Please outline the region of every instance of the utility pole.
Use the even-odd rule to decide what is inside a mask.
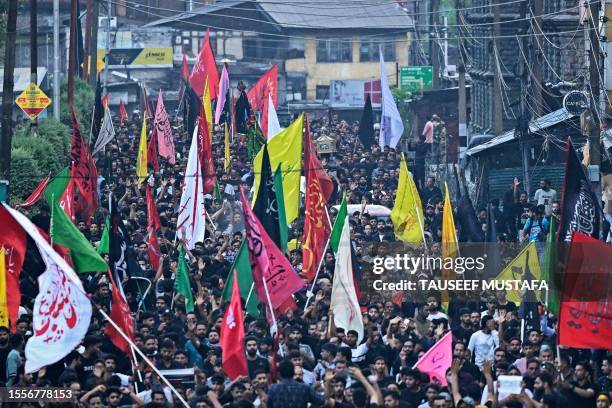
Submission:
[[[95,90],[97,83],[97,50],[98,42],[99,20],[99,1],[95,0],[93,6],[92,24],[91,31],[91,36],[90,41],[88,45],[89,49],[90,61],[90,65],[88,73],[88,81],[91,88]]]
[[[493,104],[494,128],[495,136],[501,135],[503,131],[502,100],[502,80],[501,76],[502,74],[501,69],[497,69],[497,64],[495,61],[494,72],[494,97]],[[493,7],[494,22],[493,31],[495,48],[497,51],[494,56],[496,60],[497,57],[501,58],[500,41],[501,28],[500,27],[500,13],[499,0],[491,0],[494,2]]]
[[[87,0],[86,9],[85,29],[84,50],[83,66],[82,75],[82,79],[86,81],[88,80],[88,74],[90,71],[90,59],[91,29],[91,18],[93,14],[93,0]]]
[[[542,87],[542,53],[543,51],[540,46],[532,47],[530,48],[533,53],[533,58],[530,60],[531,68],[533,74],[531,92],[533,96],[533,107],[537,115],[540,116],[544,114],[543,110]],[[542,0],[533,0],[531,11],[534,20],[533,28],[535,37],[533,41],[540,45],[540,41],[543,41],[543,36],[541,36],[542,18],[541,19],[542,9]]]
[[[77,18],[79,18],[77,14],[77,0],[71,0],[70,19],[70,36],[69,41],[68,72],[67,95],[67,99],[68,105],[72,105],[74,94],[74,78],[76,63],[76,50],[77,46],[76,42]]]
[[[60,119],[60,54],[60,45],[59,22],[59,0],[53,0],[53,50],[54,54],[53,69],[53,109],[54,117],[58,122]]]
[[[430,58],[433,69],[433,84],[432,82],[433,89],[438,89],[440,86],[440,48],[438,34],[438,20],[439,0],[430,0],[431,7],[429,17],[429,26],[428,30],[429,34]]]
[[[531,194],[531,187],[529,173],[529,146],[528,139],[530,130],[529,125],[531,115],[527,108],[527,103],[526,99],[530,89],[528,85],[530,77],[529,72],[533,53],[529,50],[534,48],[529,46],[529,37],[526,35],[529,31],[528,23],[526,18],[528,9],[527,0],[520,4],[520,19],[525,22],[522,32],[523,36],[521,40],[521,55],[529,60],[521,59],[522,62],[520,72],[520,114],[517,123],[517,127],[515,131],[518,133],[520,147],[522,156],[523,186],[529,198]],[[532,90],[537,87],[531,87],[531,92]]]
[[[469,142],[467,128],[467,114],[466,91],[466,69],[465,62],[466,56],[464,50],[463,31],[461,26],[458,26],[459,46],[458,73],[459,77],[458,82],[458,107],[459,135],[460,141],[465,140],[466,149],[469,146]],[[456,0],[457,17],[463,8],[463,0]],[[458,17],[457,21],[461,21]]]
[[[31,82],[38,86],[37,76],[38,58],[37,28],[37,0],[30,0],[30,64]],[[31,120],[31,126],[30,130],[33,135],[37,135],[37,119],[35,118]]]
[[[2,117],[0,139],[0,184],[0,188],[6,186],[5,194],[0,194],[0,199],[8,199],[8,185],[10,181],[11,157],[12,127],[13,100],[15,57],[16,29],[18,0],[8,0],[8,6],[5,51],[3,87],[2,108]]]
[[[591,102],[591,126],[589,134],[589,143],[590,149],[589,153],[590,159],[590,164],[599,167],[601,163],[600,140],[600,134],[601,118],[599,113],[600,105],[600,91],[601,85],[598,67],[603,67],[601,59],[599,32],[599,13],[601,4],[599,0],[591,0],[589,5],[590,21],[589,25],[591,29],[589,33],[591,46],[589,55],[590,88],[592,97]],[[599,187],[597,191],[602,191]]]
[[[111,38],[110,32],[111,30],[111,0],[107,0],[107,16],[106,35],[105,58],[105,63],[106,63],[105,67],[103,91],[103,95],[108,95],[108,83],[110,74],[109,65],[110,44]],[[128,75],[129,78],[129,72]]]

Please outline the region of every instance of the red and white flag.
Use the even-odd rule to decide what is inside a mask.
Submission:
[[[218,94],[219,76],[215,60],[210,43],[210,37],[209,30],[207,30],[201,49],[195,64],[192,69],[189,79],[190,85],[198,97],[202,97],[206,80],[208,80],[211,99],[216,99]]]
[[[220,336],[221,349],[223,350],[222,357],[222,368],[229,378],[233,380],[240,376],[247,376],[248,372],[244,342],[245,335],[243,317],[238,279],[235,268],[233,272],[232,289],[232,294],[229,306],[226,310],[223,319]]]
[[[167,112],[166,112],[161,90],[160,88],[156,109],[155,118],[153,125],[154,130],[157,134],[157,142],[159,153],[159,155],[167,159],[171,164],[175,164],[175,150],[172,132]]]
[[[178,239],[184,241],[187,249],[193,249],[196,242],[203,241],[205,232],[205,214],[203,184],[201,168],[198,151],[198,126],[194,130],[184,178],[178,216],[176,233]]]
[[[25,373],[36,372],[41,368],[52,364],[62,359],[79,345],[86,334],[91,320],[92,312],[91,303],[84,290],[80,280],[74,271],[66,262],[51,246],[27,217],[3,203],[5,208],[20,226],[34,241],[42,259],[46,266],[45,271],[38,277],[39,293],[35,300],[33,312],[33,334],[28,341],[25,348],[26,361],[25,366]]]
[[[43,195],[44,191],[46,188],[51,178],[51,172],[49,175],[43,179],[32,193],[27,197],[23,203],[19,205],[20,208],[24,208],[26,209],[31,207],[37,203]]]
[[[426,352],[413,367],[414,368],[429,375],[432,383],[435,379],[444,386],[447,386],[446,376],[446,372],[451,365],[453,357],[452,352],[452,332],[449,332],[445,335]]]
[[[243,189],[241,187],[241,195],[247,244],[249,251],[249,257],[252,269],[253,279],[258,297],[262,302],[270,303],[273,309],[277,309],[296,292],[302,289],[305,285],[294,270],[289,261],[271,239],[253,212],[245,196]]]
[[[271,69],[266,72],[249,90],[247,93],[248,100],[251,107],[254,111],[260,111],[261,115],[260,126],[265,136],[270,137],[268,134],[269,106],[269,97],[273,103],[273,107],[276,107],[278,102],[278,66],[274,65]]]
[[[212,192],[216,183],[216,176],[212,152],[212,143],[211,132],[209,128],[205,110],[203,104],[200,107],[200,115],[197,128],[198,151],[199,159],[202,167],[203,189],[205,195]]]

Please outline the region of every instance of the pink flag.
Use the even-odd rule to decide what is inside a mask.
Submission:
[[[294,293],[304,287],[304,283],[295,272],[289,261],[271,239],[253,212],[244,194],[245,190],[241,189],[242,204],[245,220],[245,228],[250,261],[252,269],[253,279],[259,300],[270,303],[273,309],[279,308]]]
[[[161,90],[160,88],[156,109],[154,124],[154,129],[157,133],[158,140],[157,141],[157,146],[159,155],[169,160],[171,164],[175,164],[175,152],[172,131],[164,104]]]
[[[215,124],[219,124],[219,122],[226,100],[227,92],[230,85],[229,78],[226,66],[223,67],[223,68],[219,85],[219,93],[217,99],[215,114]]]
[[[452,363],[452,332],[449,332],[445,335],[425,353],[417,363],[413,367],[420,371],[428,374],[432,383],[435,379],[440,383],[445,386],[447,385],[446,376],[446,372]]]

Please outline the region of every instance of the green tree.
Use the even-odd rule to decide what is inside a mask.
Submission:
[[[94,104],[95,94],[86,82],[76,77],[75,76],[74,89],[74,97],[73,102],[80,125],[82,134],[86,141],[88,140],[91,128],[92,111]],[[60,121],[70,128],[72,128],[71,119],[71,108],[68,104],[67,99],[67,82],[66,80],[62,82],[61,89],[61,98]]]
[[[411,113],[408,103],[412,96],[412,94],[405,89],[397,88],[391,88],[391,92],[393,96],[404,125],[404,131],[402,137],[406,138],[410,136],[411,130],[411,124],[409,120]]]
[[[11,152],[11,183],[10,187],[11,197],[11,204],[15,201],[20,201],[27,197],[36,187],[42,178],[44,177],[32,152],[28,149],[23,147],[13,148]]]

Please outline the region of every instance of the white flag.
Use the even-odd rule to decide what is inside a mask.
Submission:
[[[331,306],[333,313],[335,327],[344,328],[345,333],[349,330],[355,330],[358,334],[358,345],[363,338],[364,328],[360,307],[355,289],[354,282],[351,258],[349,220],[347,215],[345,219],[338,245],[338,250],[336,256],[335,270],[333,280],[331,298]]]
[[[196,242],[201,242],[204,240],[205,228],[205,210],[204,203],[203,182],[200,163],[198,153],[198,145],[197,140],[198,126],[195,126],[186,169],[183,184],[178,217],[177,222],[177,230],[176,235],[178,239],[184,240],[188,249],[193,249]]]
[[[281,129],[278,117],[273,103],[272,97],[269,93],[268,100],[268,113],[267,136],[267,140],[271,140],[275,135],[281,132]]]
[[[92,314],[92,307],[89,299],[86,295],[80,280],[74,271],[59,254],[55,251],[29,219],[17,211],[4,204],[6,208],[36,244],[40,254],[46,266],[45,272],[38,277],[39,293],[35,300],[33,315],[33,335],[28,341],[25,348],[26,361],[25,366],[25,373],[37,372],[40,368],[54,363],[62,359],[79,345],[86,334],[89,327]]]
[[[109,108],[106,108],[100,131],[94,147],[93,154],[94,155],[101,150],[115,137],[115,133]]]
[[[379,50],[380,58],[380,64],[381,86],[382,98],[381,105],[382,111],[381,115],[380,130],[379,144],[382,150],[386,145],[392,148],[396,147],[404,130],[404,126],[394,99],[388,85],[387,76],[382,48]]]

